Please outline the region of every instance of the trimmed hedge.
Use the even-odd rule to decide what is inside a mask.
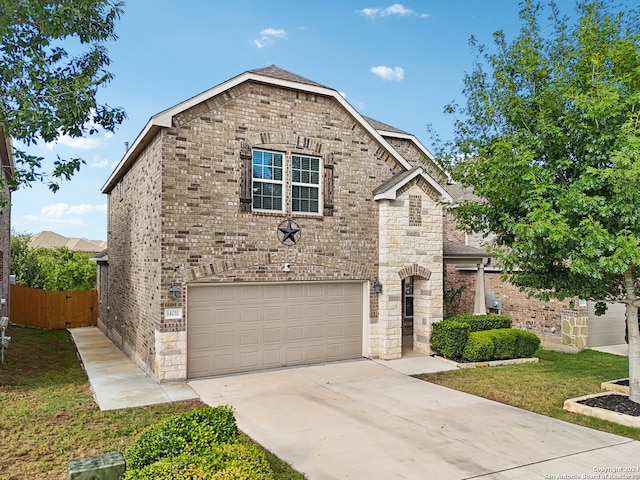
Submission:
[[[531,332],[508,328],[475,332],[470,332],[462,356],[463,359],[471,362],[499,360],[530,357],[539,347],[541,341],[536,335]]]
[[[205,455],[197,455],[183,454],[176,457],[166,458],[146,466],[138,470],[127,471],[122,480],[229,480],[233,479],[258,480],[274,480],[274,474],[264,454],[257,446],[242,444],[224,444],[213,448]]]
[[[183,454],[198,455],[210,451],[212,447],[224,443],[233,443],[238,440],[239,432],[232,409],[227,406],[212,407],[206,406],[171,418],[158,424],[151,426],[143,432],[133,445],[124,452],[127,468],[140,469],[165,458],[176,457]]]
[[[432,351],[437,355],[452,359],[459,359],[463,358],[463,354],[469,333],[486,330],[509,328],[512,321],[510,317],[490,314],[485,315],[461,314],[455,316],[449,317],[432,325],[431,342]]]
[[[470,328],[468,323],[461,321],[447,319],[437,322],[432,325],[431,340],[431,347],[433,352],[437,355],[452,359],[456,359],[461,358],[467,339]]]
[[[493,314],[481,315],[477,315],[466,313],[446,318],[444,321],[449,321],[451,320],[465,322],[469,324],[470,328],[470,332],[499,329],[510,328],[513,320],[507,316]]]

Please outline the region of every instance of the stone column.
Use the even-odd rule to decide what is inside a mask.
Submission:
[[[485,295],[484,272],[484,266],[481,262],[477,266],[478,268],[477,273],[476,286],[474,306],[474,315],[486,315]]]

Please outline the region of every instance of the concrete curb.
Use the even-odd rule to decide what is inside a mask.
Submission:
[[[597,407],[591,407],[577,402],[583,400],[608,395],[615,395],[620,393],[612,392],[607,392],[605,393],[601,393],[593,394],[566,400],[563,406],[564,410],[571,412],[593,417],[630,427],[636,428],[640,428],[640,417],[633,416],[619,413]]]
[[[621,393],[629,396],[630,390],[629,386],[621,385],[616,382],[623,380],[628,380],[628,378],[622,378],[624,379],[619,379],[601,383],[600,387],[604,390]]]
[[[538,357],[527,358],[511,359],[503,360],[499,360],[480,362],[458,362],[443,357],[437,356],[433,357],[455,366],[459,368],[475,368],[490,367],[512,365],[517,364],[538,363],[539,361]]]

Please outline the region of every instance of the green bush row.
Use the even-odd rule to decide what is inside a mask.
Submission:
[[[540,343],[540,339],[533,333],[521,330],[506,328],[508,329],[501,329],[471,332],[468,335],[467,341],[462,353],[462,358],[470,362],[523,358],[530,357],[539,347]]]
[[[256,446],[239,443],[239,432],[232,409],[226,406],[214,407],[207,406],[174,417],[146,429],[125,453],[127,468],[123,480],[219,480],[235,479],[256,480],[272,480],[274,475],[263,451]]]
[[[509,328],[511,325],[511,318],[506,316],[496,315],[491,314],[485,315],[462,314],[453,316],[433,324],[431,336],[431,347],[433,352],[437,355],[452,359],[461,359],[470,332],[476,332],[486,330]]]
[[[492,314],[482,315],[477,315],[466,313],[448,317],[445,321],[458,321],[468,323],[470,328],[470,332],[508,328],[510,328],[513,320],[508,316]]]
[[[214,447],[206,454],[198,455],[185,454],[175,457],[165,458],[140,469],[126,472],[122,480],[235,480],[239,479],[254,480],[273,480],[274,476],[270,466],[263,452],[256,446],[237,443],[235,444],[225,444]]]

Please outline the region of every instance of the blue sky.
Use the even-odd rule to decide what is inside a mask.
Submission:
[[[431,147],[427,127],[429,122],[443,139],[451,138],[452,119],[443,114],[443,107],[452,100],[460,99],[464,73],[471,70],[472,56],[468,41],[472,34],[483,43],[491,44],[493,31],[503,29],[511,41],[519,31],[518,2],[514,0],[416,0],[397,3],[374,0],[326,0],[313,2],[298,0],[237,0],[229,1],[181,0],[129,0],[117,25],[118,40],[110,44],[111,70],[116,78],[99,93],[99,102],[124,107],[129,118],[112,134],[101,133],[85,139],[61,139],[56,145],[41,145],[31,150],[46,158],[49,166],[57,157],[81,156],[88,163],[54,195],[41,185],[21,189],[13,194],[12,227],[17,233],[34,233],[49,229],[65,236],[107,240],[106,196],[99,192],[125,150],[125,142],[132,143],[152,115],[248,70],[275,65],[340,91],[360,113],[414,134],[427,148]],[[574,1],[558,0],[567,13],[573,9]]]

